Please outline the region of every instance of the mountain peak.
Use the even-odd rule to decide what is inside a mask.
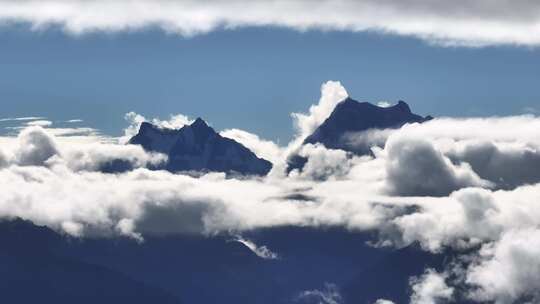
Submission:
[[[162,153],[168,155],[168,161],[162,169],[166,169],[172,172],[185,171],[210,171],[245,174],[266,175],[270,170],[273,164],[263,159],[259,158],[250,150],[234,140],[223,137],[212,128],[201,118],[197,118],[194,122],[179,129],[160,128],[148,123],[142,123],[138,133],[128,143],[141,145],[145,150]]]
[[[207,140],[208,138],[216,136],[217,134],[214,129],[209,126],[208,125],[203,119],[199,117],[189,126],[189,129],[191,129],[195,135],[196,139],[196,141],[203,142]]]
[[[398,109],[399,109],[404,112],[411,113],[411,110],[408,104],[405,102],[401,100],[399,100],[397,104],[394,107]]]
[[[155,129],[155,126],[152,124],[148,122],[144,121],[145,122],[142,122],[139,128],[139,132],[143,132],[147,131],[151,129]]]
[[[350,136],[355,133],[365,131],[371,129],[379,129],[398,128],[407,123],[419,122],[423,122],[431,118],[413,114],[408,104],[401,100],[395,105],[388,107],[380,107],[368,102],[359,102],[349,97],[338,104],[327,119],[309,136],[305,139],[304,143],[320,143],[328,148],[335,149],[341,149],[362,154],[366,151],[352,151],[346,144],[344,136]]]
[[[209,128],[208,124],[201,118],[199,116],[190,126],[193,128]]]
[[[361,132],[373,129],[388,129],[399,128],[408,123],[421,123],[433,118],[430,116],[422,117],[411,112],[409,105],[401,100],[395,105],[388,107],[381,107],[368,102],[359,102],[349,97],[338,103],[328,118],[310,135],[304,140],[303,144],[314,144],[319,143],[330,149],[341,149],[359,155],[367,155],[371,154],[371,144],[356,144],[354,138]],[[308,159],[297,154],[294,154],[289,157],[287,170],[298,169],[302,169]]]

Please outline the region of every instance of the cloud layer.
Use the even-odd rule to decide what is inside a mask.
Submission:
[[[147,169],[166,159],[163,155],[144,152],[139,146],[119,144],[123,139],[106,137],[94,131],[74,134],[72,129],[58,129],[50,124],[27,125],[25,120],[17,135],[0,137],[0,219],[20,217],[76,237],[100,237],[125,236],[141,241],[148,235],[187,234],[205,235],[228,234],[263,258],[271,259],[279,256],[270,249],[235,236],[249,230],[283,226],[320,227],[339,226],[353,231],[374,231],[380,237],[374,242],[380,246],[402,247],[417,242],[425,251],[438,252],[450,249],[456,252],[455,266],[438,272],[431,270],[411,281],[412,303],[432,303],[458,296],[474,300],[507,303],[524,299],[540,300],[538,289],[540,207],[540,176],[535,169],[538,163],[540,118],[532,116],[481,118],[438,118],[425,123],[407,125],[397,130],[370,130],[368,134],[352,134],[348,137],[362,137],[361,144],[372,146],[373,155],[359,157],[340,150],[330,150],[320,145],[298,146],[299,138],[327,117],[333,107],[347,92],[336,81],[323,85],[321,100],[306,114],[296,115],[299,136],[291,143],[283,147],[243,130],[226,130],[221,133],[243,143],[258,154],[272,159],[276,169],[265,178],[241,177],[229,178],[219,173],[210,173],[197,177]],[[304,170],[286,173],[283,165],[288,154],[293,150],[308,159]],[[149,120],[162,126],[179,128],[191,120],[185,115],[177,115],[168,120]],[[127,116],[130,126],[125,132],[128,137],[145,118],[133,113]],[[107,173],[110,163],[118,160],[127,165],[122,173]],[[310,291],[305,296],[322,298],[327,294]],[[325,298],[339,301],[338,297]]]
[[[30,22],[35,29],[41,29],[51,25],[59,25],[69,32],[76,34],[99,31],[111,32],[139,30],[148,27],[158,27],[168,32],[188,36],[204,33],[217,29],[256,26],[279,26],[302,31],[311,29],[361,32],[366,31],[415,37],[441,45],[481,46],[507,44],[534,46],[540,44],[540,4],[534,1],[521,0],[475,1],[460,0],[451,2],[442,0],[431,1],[363,0],[326,0],[314,2],[307,0],[281,1],[248,1],[242,0],[224,1],[214,0],[202,1],[188,0],[184,1],[152,0],[127,1],[85,0],[61,1],[43,0],[1,0],[0,5],[0,22]]]

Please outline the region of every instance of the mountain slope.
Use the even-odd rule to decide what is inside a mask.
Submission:
[[[242,236],[261,246],[266,246],[278,255],[278,259],[261,259],[242,243],[232,241],[233,237],[226,235],[205,236],[189,235],[146,236],[143,244],[126,238],[71,239],[63,237],[46,228],[36,226],[27,221],[0,222],[0,241],[4,245],[0,249],[0,290],[5,303],[34,303],[40,300],[49,303],[178,303],[207,303],[270,304],[313,303],[299,298],[306,291],[321,289],[328,283],[337,286],[343,297],[342,303],[372,303],[379,298],[393,299],[402,304],[408,297],[409,276],[422,274],[427,266],[440,269],[445,257],[421,251],[415,245],[400,249],[377,248],[367,244],[377,236],[368,232],[354,232],[339,228],[279,227],[246,232]]]
[[[3,303],[36,303],[40,302],[53,303],[144,303],[181,303],[179,299],[162,289],[132,278],[124,274],[104,266],[85,262],[65,256],[65,252],[61,253],[55,252],[55,248],[60,247],[67,244],[67,240],[47,228],[35,226],[31,223],[20,220],[5,222],[0,222],[0,241],[3,245],[0,249],[0,290]]]
[[[222,137],[204,122],[200,117],[191,124],[178,129],[164,129],[145,122],[141,125],[138,133],[128,143],[141,145],[145,150],[163,153],[169,158],[165,168],[171,172],[186,171],[209,171],[244,174],[249,175],[265,175],[270,171],[272,164],[266,160],[259,158],[251,151],[239,143],[231,139]]]

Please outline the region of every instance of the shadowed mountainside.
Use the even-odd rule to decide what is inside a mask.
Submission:
[[[414,246],[391,250],[371,247],[365,243],[375,237],[369,233],[355,233],[337,228],[320,229],[289,227],[263,229],[246,233],[242,236],[277,253],[278,259],[263,259],[228,234],[209,237],[193,235],[148,236],[142,244],[127,238],[95,239],[75,239],[61,236],[47,228],[36,226],[29,222],[17,220],[0,222],[0,240],[3,245],[0,249],[0,266],[2,273],[0,285],[4,300],[11,303],[32,303],[43,299],[52,300],[56,303],[114,303],[120,302],[143,303],[258,303],[264,304],[311,303],[308,299],[299,299],[305,290],[322,290],[327,283],[334,285],[343,295],[343,303],[362,303],[383,297],[400,300],[408,297],[409,276],[421,274],[426,267],[441,268],[443,258],[422,252]]]

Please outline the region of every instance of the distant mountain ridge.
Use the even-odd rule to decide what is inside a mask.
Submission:
[[[168,155],[168,162],[158,169],[165,169],[172,172],[191,171],[237,173],[247,175],[265,175],[272,169],[272,164],[268,161],[258,157],[249,149],[232,139],[222,137],[201,118],[197,118],[191,125],[186,125],[179,129],[172,129],[162,128],[147,122],[142,123],[137,134],[129,140],[130,144],[140,145],[147,151],[158,152]],[[421,116],[413,113],[407,103],[400,101],[395,105],[388,107],[382,107],[366,102],[360,102],[348,97],[336,105],[329,117],[310,135],[304,140],[303,144],[321,144],[330,149],[339,149],[359,155],[371,154],[370,145],[351,144],[350,139],[354,139],[358,133],[373,129],[392,129],[399,128],[408,123],[420,123],[430,120],[431,116]],[[308,160],[294,153],[288,160],[288,171],[295,169],[301,169]],[[114,164],[114,170],[122,164]]]
[[[265,175],[272,169],[272,164],[268,161],[258,157],[246,147],[232,139],[222,137],[201,118],[197,118],[191,125],[186,125],[179,129],[168,129],[159,127],[147,122],[142,123],[137,134],[129,140],[130,144],[141,145],[145,150],[163,153],[168,156],[168,161],[164,168],[172,172],[187,171],[209,171],[231,173],[238,173],[248,175]]]

